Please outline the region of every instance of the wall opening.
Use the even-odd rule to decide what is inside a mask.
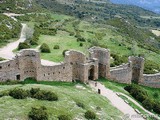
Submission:
[[[88,79],[90,80],[94,80],[94,66],[92,65],[89,70],[88,73]]]
[[[138,84],[139,83],[140,75],[140,68],[136,67],[133,68],[132,77],[132,83]]]
[[[20,80],[20,75],[16,75],[16,80]]]

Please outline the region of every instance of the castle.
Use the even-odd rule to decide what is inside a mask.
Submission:
[[[39,51],[31,49],[28,49],[22,50],[11,60],[0,61],[0,81],[15,80],[23,81],[25,79],[30,77],[34,78],[38,81],[62,81],[71,82],[76,80],[80,80],[82,82],[87,83],[89,79],[90,80],[96,80],[100,77],[106,78],[120,83],[125,83],[130,84],[134,82],[147,86],[158,88],[160,88],[160,73],[156,74],[143,74],[144,64],[144,58],[140,57],[132,57],[134,56],[129,57],[128,62],[128,63],[115,67],[110,67],[110,51],[107,49],[102,48],[98,47],[93,47],[89,49],[89,55],[87,58],[85,54],[84,54],[80,52],[72,50],[66,52],[65,55],[64,61],[53,65],[42,65],[41,62],[40,55]]]

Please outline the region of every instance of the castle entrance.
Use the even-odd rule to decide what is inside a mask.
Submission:
[[[88,79],[90,80],[94,80],[94,65],[90,66],[90,68],[88,72]]]

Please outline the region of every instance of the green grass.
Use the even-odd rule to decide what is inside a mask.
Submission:
[[[124,90],[124,87],[128,85],[126,84],[124,84],[111,81],[104,78],[100,78],[102,79],[97,80],[103,84],[108,88],[114,91],[115,92],[119,92],[129,95],[129,93],[128,92]]]
[[[142,109],[131,101],[129,99],[122,95],[119,95],[119,97],[120,97],[124,100],[126,100],[133,109],[137,109],[140,113],[141,111],[141,114],[145,115],[144,116],[148,114],[149,113],[147,113]],[[148,117],[147,120],[154,120],[152,118]]]
[[[0,109],[1,107],[0,118],[3,119],[20,119],[25,120],[27,119],[27,115],[31,109],[31,107],[44,106],[47,108],[47,112],[49,115],[49,120],[58,120],[57,117],[59,115],[64,114],[68,115],[74,119],[78,118],[82,120],[87,120],[84,118],[84,114],[87,110],[91,110],[93,111],[97,114],[97,118],[101,120],[108,120],[112,119],[117,120],[121,119],[118,117],[123,116],[122,113],[112,106],[106,98],[94,92],[88,87],[82,84],[69,83],[51,82],[44,82],[40,84],[34,84],[32,80],[32,84],[27,84],[21,85],[23,84],[11,85],[0,85],[0,92],[6,90],[12,89],[16,87],[17,88],[30,89],[34,87],[35,88],[39,88],[43,90],[47,90],[55,92],[58,96],[59,100],[55,102],[43,101],[30,98],[29,98],[22,100],[13,99],[13,98],[8,96],[2,97],[0,99]],[[85,106],[84,110],[76,105],[76,102],[82,102]],[[81,86],[83,89],[76,87],[76,85]],[[100,107],[101,109],[102,110],[97,110],[96,107]],[[45,84],[50,84],[48,85],[43,85]]]
[[[114,91],[115,92],[119,92],[123,93],[127,95],[136,101],[141,105],[142,105],[142,104],[131,96],[128,92],[124,90],[124,87],[128,85],[127,84],[123,84],[119,83],[104,79],[105,78],[100,78],[102,79],[97,80],[106,86],[108,88]],[[149,97],[149,98],[153,99],[157,101],[160,101],[160,88],[153,88],[140,85],[139,86],[140,88],[147,92],[147,93]],[[136,105],[130,101],[124,96],[119,96],[123,98],[121,99],[127,100],[131,106],[132,107],[137,109],[144,114],[146,113],[140,108]],[[158,97],[154,97],[155,92],[156,93],[158,94]],[[148,119],[150,120],[150,118]]]
[[[45,35],[41,35],[39,41],[39,45],[42,45],[40,44],[45,43],[49,45],[51,52],[52,53],[41,53],[41,57],[42,59],[46,59],[52,61],[59,62],[64,60],[64,58],[62,54],[63,50],[67,50],[65,49],[69,50],[72,49],[84,52],[85,54],[87,50],[86,45],[85,45],[82,47],[79,46],[80,42],[77,42],[77,39],[75,37],[71,36],[68,35],[70,34],[64,31],[58,31],[58,33],[54,36]],[[54,45],[59,45],[60,47],[60,49],[53,49]]]

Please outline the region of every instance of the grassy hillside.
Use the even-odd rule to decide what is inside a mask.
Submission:
[[[47,108],[47,112],[49,115],[49,120],[58,120],[57,118],[58,116],[63,114],[69,116],[73,119],[77,119],[86,120],[84,117],[84,113],[88,110],[93,110],[96,114],[98,119],[106,119],[104,120],[110,119],[119,120],[122,115],[122,113],[117,110],[117,109],[113,107],[107,99],[101,96],[96,93],[92,92],[92,90],[88,87],[82,84],[69,83],[51,82],[41,82],[41,84],[28,84],[20,85],[22,84],[16,85],[0,85],[0,92],[9,90],[15,88],[20,88],[30,90],[28,89],[35,88],[39,88],[43,90],[55,92],[58,95],[59,99],[58,101],[49,102],[49,101],[38,100],[31,98],[29,98],[21,100],[17,100],[13,98],[8,96],[2,97],[0,99],[0,104],[1,108],[0,117],[2,119],[20,119],[27,120],[27,116],[29,112],[31,109],[31,107],[44,106]],[[84,109],[76,105],[77,102],[80,102],[84,104]],[[42,85],[44,84],[49,84],[47,85]]]
[[[64,60],[62,54],[63,50],[70,49],[80,50],[86,54],[88,54],[88,49],[92,46],[99,46],[110,49],[112,54],[115,54],[119,56],[121,62],[117,64],[120,64],[127,61],[128,56],[135,55],[133,56],[142,55],[146,60],[147,64],[145,64],[146,68],[145,73],[155,73],[154,69],[155,70],[160,70],[159,41],[159,37],[155,36],[152,32],[146,29],[136,27],[135,25],[123,19],[117,18],[112,19],[106,21],[106,24],[90,22],[83,20],[78,19],[72,16],[60,14],[47,13],[35,14],[27,14],[24,16],[18,17],[18,19],[24,22],[26,21],[28,25],[32,28],[34,28],[39,31],[38,40],[37,41],[38,45],[30,47],[35,47],[35,48],[43,43],[47,43],[50,47],[51,53],[41,53],[42,58],[57,62]],[[54,49],[55,44],[59,46],[59,49]],[[79,41],[79,38],[83,38],[85,41]],[[81,47],[80,44],[84,44]],[[56,30],[56,33],[53,31]]]
[[[89,0],[91,1],[83,0],[72,0],[72,2],[69,2],[62,0],[60,2],[57,0],[49,1],[51,0],[36,0],[36,3],[40,5],[45,8],[46,8],[55,12],[59,12],[63,14],[66,14],[75,16],[79,18],[84,19],[95,21],[103,22],[108,19],[116,17],[120,17],[132,22],[136,24],[137,25],[144,26],[148,25],[147,26],[159,27],[160,25],[160,23],[158,19],[147,19],[140,17],[143,16],[158,16],[158,15],[154,13],[143,9],[139,7],[128,5],[122,5],[112,4],[111,2],[103,0]]]
[[[20,22],[15,21],[9,17],[6,16],[2,14],[0,14],[0,22],[1,20],[0,25],[0,46],[2,46],[14,39],[19,37],[21,29],[21,25]]]

